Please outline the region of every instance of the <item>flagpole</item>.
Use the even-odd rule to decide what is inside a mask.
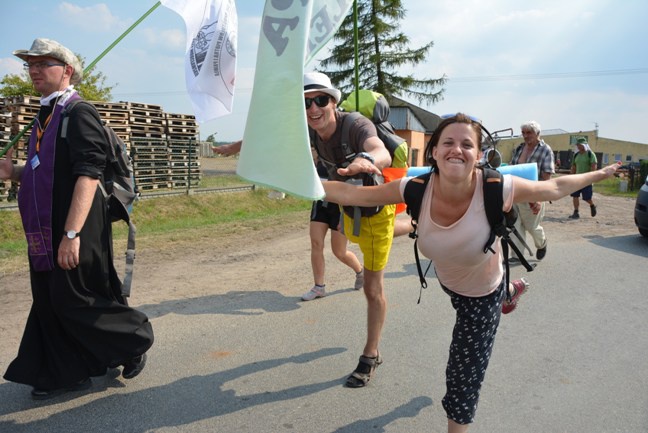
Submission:
[[[354,52],[355,86],[355,92],[356,110],[354,111],[359,111],[359,71],[358,48],[358,40],[359,36],[358,27],[358,11],[357,0],[354,0],[354,8],[353,12],[354,24]]]
[[[154,5],[121,35],[109,46],[92,62],[84,68],[84,74],[88,72],[110,51],[126,36],[158,7],[160,6],[161,2],[157,1]],[[31,128],[35,120],[33,118],[32,121],[27,125],[0,151],[0,157],[4,156],[7,151],[16,144],[19,139],[24,135],[27,130]]]

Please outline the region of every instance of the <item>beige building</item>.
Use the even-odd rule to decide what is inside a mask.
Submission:
[[[575,151],[575,144],[578,138],[586,138],[592,151],[596,154],[600,166],[609,164],[615,161],[621,161],[624,165],[631,162],[638,162],[642,160],[648,160],[648,144],[611,139],[598,136],[598,130],[571,132],[560,130],[547,130],[541,132],[541,137],[552,149],[556,157],[556,164],[560,163],[560,168],[569,169],[573,152]],[[508,138],[501,138],[497,146],[503,157],[504,162],[510,161],[513,149],[524,141],[520,135]]]

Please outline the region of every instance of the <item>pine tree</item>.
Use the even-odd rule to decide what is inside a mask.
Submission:
[[[404,18],[406,11],[403,7],[401,0],[358,0],[358,50],[359,88],[370,89],[385,95],[389,101],[390,96],[411,96],[421,103],[431,104],[442,99],[446,77],[431,79],[418,79],[411,75],[399,75],[398,70],[401,66],[408,65],[414,66],[422,62],[433,45],[433,41],[417,49],[409,49],[409,38],[398,30],[398,21]],[[325,73],[330,77],[333,84],[347,95],[355,89],[355,69],[354,36],[353,11],[345,19],[334,37],[335,42],[341,42],[332,49],[331,56],[321,61],[320,71]]]

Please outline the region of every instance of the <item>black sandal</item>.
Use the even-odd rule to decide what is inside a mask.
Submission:
[[[367,357],[363,355],[359,357],[359,362],[354,372],[346,380],[345,386],[351,388],[357,388],[364,387],[370,380],[375,370],[383,361],[379,353],[376,357]]]

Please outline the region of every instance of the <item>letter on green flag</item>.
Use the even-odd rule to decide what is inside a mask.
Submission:
[[[288,0],[280,1],[266,0],[260,35],[254,84],[237,172],[242,178],[297,196],[313,200],[324,197],[324,192],[314,166],[310,149],[303,94],[303,81],[304,67],[335,33],[351,7],[353,0]]]

